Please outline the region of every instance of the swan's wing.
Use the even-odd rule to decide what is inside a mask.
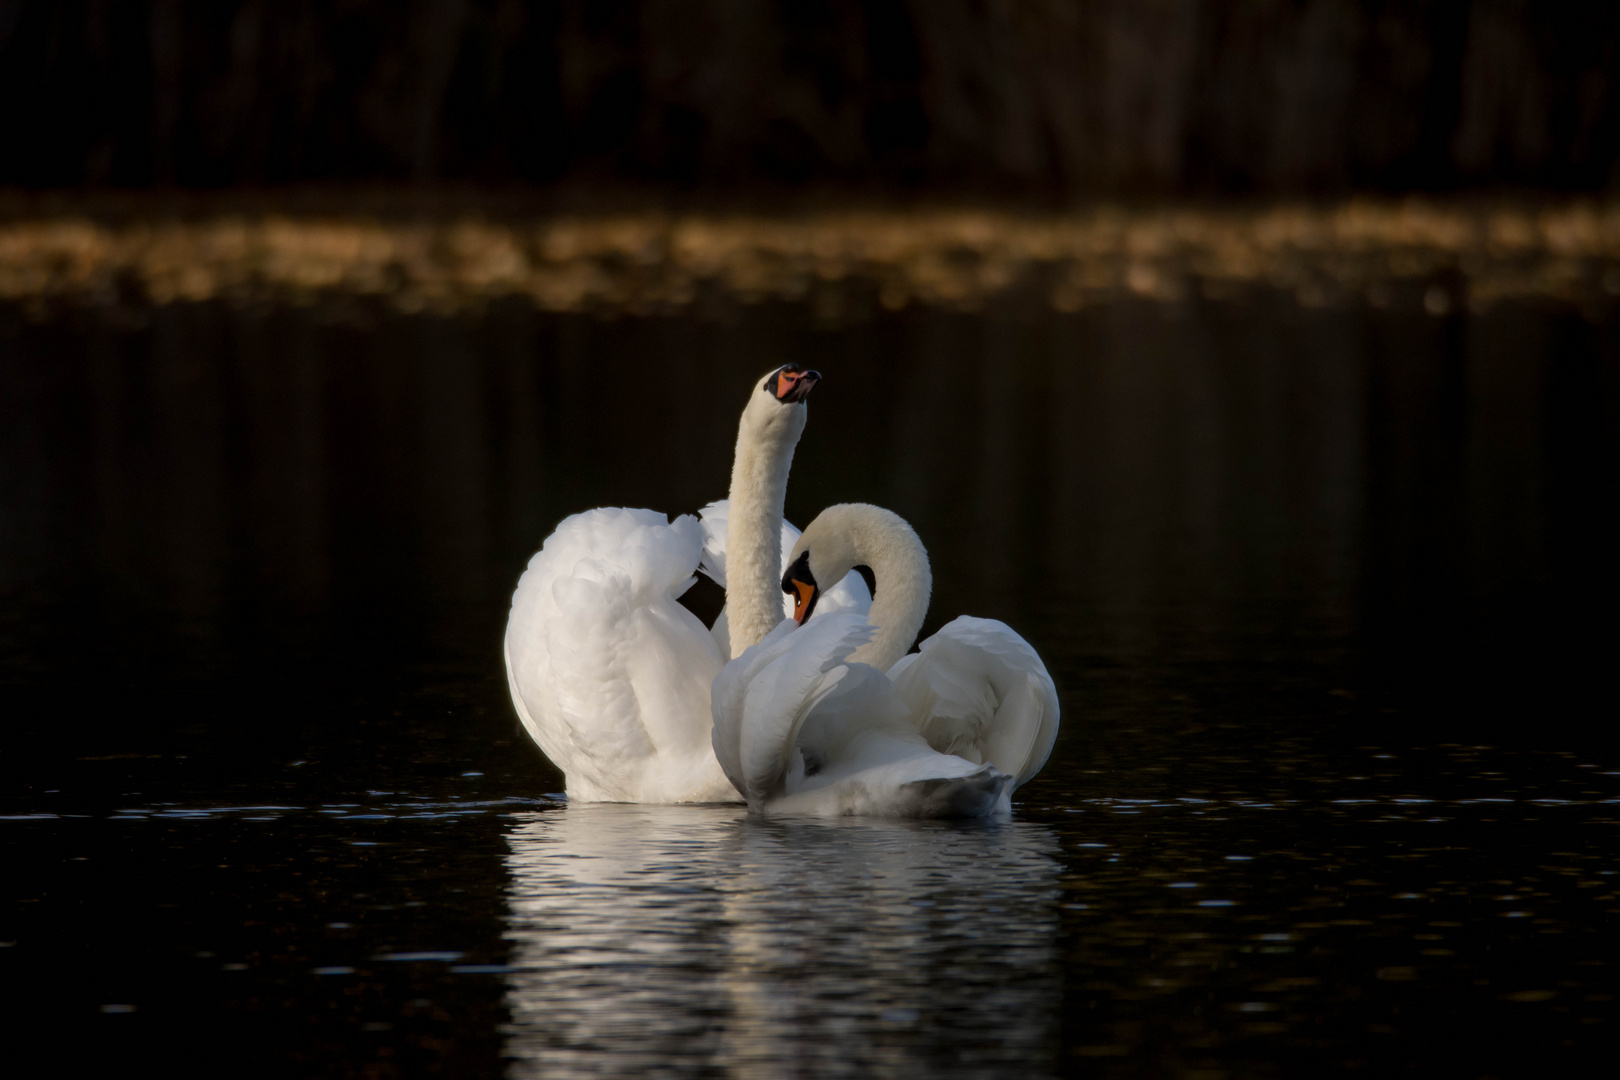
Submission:
[[[787,814],[908,816],[984,816],[1007,811],[1011,779],[994,766],[935,751],[915,728],[889,677],[875,669],[845,659],[874,632],[861,615],[818,615],[799,629],[786,620],[761,642],[727,665],[715,682],[713,696],[715,753],[753,809]]]
[[[804,814],[827,817],[851,815],[912,818],[996,816],[1010,811],[1011,778],[988,763],[976,763],[931,749],[915,730],[896,732],[880,728],[860,732],[849,746],[846,756],[833,762],[822,771],[789,785],[789,793],[769,804],[771,814]]]
[[[1030,644],[1000,621],[967,617],[957,618],[921,644],[921,652],[904,657],[889,674],[922,734],[936,751],[994,765],[1020,786],[1036,775],[1049,757],[1059,724],[1059,707],[1055,687],[1042,661]]]
[[[699,513],[702,530],[702,543],[699,569],[723,588],[726,586],[726,542],[729,512],[729,500],[718,500],[706,505]]]
[[[729,609],[723,605],[710,631],[723,658],[731,655],[729,621]]]
[[[848,669],[843,666],[844,657],[871,638],[872,629],[861,615],[845,614],[810,620],[801,628],[786,619],[761,641],[724,666],[712,686],[713,744],[716,757],[736,788],[755,808],[779,792],[790,767],[798,730],[813,707],[836,687]]]
[[[703,536],[700,570],[723,588],[726,584],[726,541],[729,507],[729,500],[719,500],[704,507],[700,514]],[[873,599],[865,581],[858,572],[851,571],[842,582],[822,594],[817,606],[817,614],[824,615],[851,612],[867,615]],[[801,535],[801,531],[784,519],[780,538],[782,567],[786,566],[794,546]],[[784,617],[791,618],[794,612],[794,597],[783,593]],[[729,633],[722,643],[723,651],[729,652]],[[718,627],[715,632],[719,639]]]
[[[772,814],[857,815],[897,817],[980,817],[1008,811],[1012,778],[989,764],[934,750],[912,723],[908,708],[888,676],[865,664],[849,663],[838,669],[844,676],[813,704],[800,726],[784,797],[772,801],[769,808]]]
[[[577,514],[563,521],[531,560],[515,591],[504,643],[513,700],[526,729],[549,757],[566,772],[570,792],[582,798],[639,801],[693,801],[730,795],[708,756],[708,687],[723,661],[711,635],[676,599],[692,584],[701,549],[703,531],[695,518],[683,516],[672,523],[654,511],[612,508]]]

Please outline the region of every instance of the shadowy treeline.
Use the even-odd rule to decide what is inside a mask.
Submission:
[[[345,181],[668,185],[725,192],[753,186],[1039,194],[1277,193],[1515,185],[1587,190],[1610,184],[1620,152],[1620,7],[1499,0],[1230,0],[758,0],[0,0],[0,184],[32,186],[207,186]]]

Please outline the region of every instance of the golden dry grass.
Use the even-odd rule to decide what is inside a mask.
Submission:
[[[1289,205],[1250,209],[1099,209],[1063,215],[956,209],[826,212],[787,215],[626,213],[500,219],[464,214],[405,219],[336,214],[263,212],[111,221],[65,211],[0,220],[0,298],[39,311],[65,304],[231,302],[305,304],[336,298],[370,298],[404,311],[462,312],[502,298],[519,298],[546,310],[634,313],[680,310],[707,293],[742,301],[798,300],[859,284],[888,309],[914,304],[971,310],[1020,288],[1065,311],[1129,296],[1173,304],[1199,294],[1220,299],[1257,286],[1283,290],[1308,306],[1353,302],[1386,303],[1400,282],[1428,283],[1428,306],[1484,308],[1502,300],[1540,298],[1590,305],[1620,294],[1620,204],[1577,202],[1547,204],[1356,200],[1328,206]]]

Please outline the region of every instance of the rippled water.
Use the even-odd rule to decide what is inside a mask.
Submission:
[[[520,1075],[583,1073],[609,1076],[713,1068],[760,1075],[894,1068],[1016,1071],[1054,1056],[1062,987],[1058,950],[1058,836],[1048,828],[1023,822],[975,827],[874,821],[750,823],[744,810],[581,806],[534,817],[509,834],[511,976],[507,987]]]
[[[1540,1075],[1571,1070],[1612,1046],[1620,991],[1620,763],[1605,703],[1613,630],[1588,623],[1615,601],[1616,356],[1608,327],[1556,309],[1507,309],[1481,317],[1313,310],[1283,304],[1174,310],[1129,305],[1063,318],[1011,309],[975,318],[913,312],[831,327],[801,308],[744,309],[721,318],[601,321],[498,309],[477,320],[395,319],[364,327],[311,312],[240,313],[204,306],[0,329],[0,674],[7,734],[0,759],[0,975],[11,1042],[24,1057],[269,1075],[1306,1075]],[[692,510],[724,489],[738,382],[789,358],[824,370],[792,481],[790,516],[853,497],[889,504],[917,524],[937,566],[932,628],[960,611],[1009,620],[1047,657],[1066,715],[1054,759],[1003,824],[753,821],[737,807],[572,806],[511,715],[497,649],[507,595],[527,555],[560,515],[598,503]],[[659,373],[667,395],[628,390],[615,373],[627,361]],[[690,603],[711,615],[719,596],[697,588]]]

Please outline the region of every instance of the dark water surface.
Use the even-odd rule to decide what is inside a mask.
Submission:
[[[1620,496],[1620,324],[1532,306],[1434,318],[1415,308],[1309,310],[1263,299],[1182,309],[1130,303],[1060,317],[1007,305],[981,316],[905,311],[832,326],[807,307],[759,306],[698,317],[601,320],[496,307],[475,321],[198,306],[0,323],[0,968],[8,1051],[54,1063],[259,1075],[1182,1075],[1571,1075],[1614,1046],[1620,1014],[1620,743],[1614,732],[1615,515]],[[913,521],[935,560],[931,630],[960,612],[1007,620],[1044,655],[1061,692],[1065,721],[1053,759],[1003,824],[762,821],[733,808],[570,805],[509,707],[499,645],[509,593],[528,556],[560,516],[598,504],[691,511],[725,492],[736,415],[751,378],[788,359],[823,370],[789,489],[789,515],[802,524],[832,501],[881,502]],[[689,602],[712,616],[719,591],[700,584]]]

